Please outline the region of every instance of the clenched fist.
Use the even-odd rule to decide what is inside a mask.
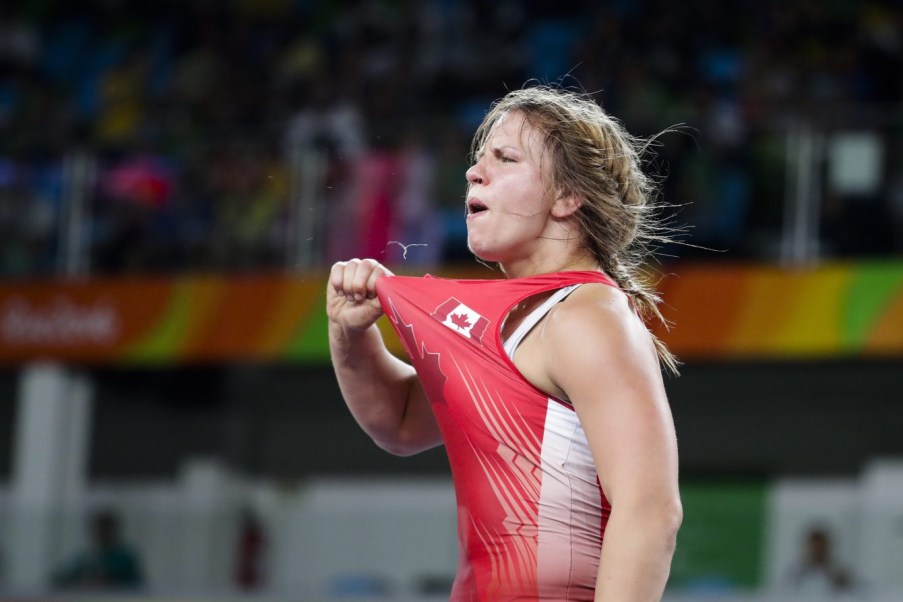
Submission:
[[[327,314],[329,319],[346,331],[364,331],[376,322],[383,313],[376,294],[376,282],[380,277],[392,274],[389,270],[373,259],[352,259],[348,261],[338,262],[332,266],[327,287]]]

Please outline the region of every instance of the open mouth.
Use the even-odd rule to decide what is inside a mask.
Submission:
[[[480,213],[487,210],[487,206],[477,199],[471,199],[467,201],[467,209],[468,215],[472,215]]]

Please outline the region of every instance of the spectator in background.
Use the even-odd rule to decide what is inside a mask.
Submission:
[[[234,571],[234,580],[237,586],[245,591],[257,590],[263,586],[265,577],[264,566],[264,559],[267,542],[264,527],[259,517],[250,509],[245,509],[242,513],[239,533],[237,541]]]
[[[468,157],[468,144],[463,127],[453,124],[445,127],[440,138],[435,180],[436,208],[442,222],[442,230],[441,239],[443,243],[442,256],[445,261],[470,261],[471,257],[466,247],[466,226],[462,217],[466,210],[462,175],[469,168]]]
[[[143,584],[143,577],[139,558],[136,552],[121,539],[119,518],[114,512],[107,510],[94,515],[91,524],[92,544],[90,548],[79,553],[53,576],[54,587],[64,590],[126,590],[140,588]]]
[[[398,244],[386,251],[387,260],[397,263],[405,261],[423,265],[435,265],[440,263],[444,243],[442,226],[436,207],[436,188],[437,162],[435,154],[415,128],[409,128],[402,147],[398,152],[400,186],[396,194],[396,218],[389,231]]]
[[[789,577],[789,589],[803,594],[819,596],[849,592],[853,585],[851,576],[847,569],[839,565],[833,555],[831,532],[826,527],[814,526],[806,532],[803,543],[802,556],[799,565],[794,568]]]
[[[226,3],[190,0],[174,7],[143,4],[125,12],[123,3],[93,0],[83,3],[18,3],[0,17],[0,160],[38,166],[78,148],[90,153],[133,153],[136,141],[150,154],[172,158],[177,181],[217,167],[191,164],[215,156],[224,138],[242,137],[255,146],[283,137],[285,170],[298,163],[291,151],[316,149],[324,159],[324,172],[311,187],[318,194],[317,226],[313,241],[324,263],[359,254],[363,241],[381,260],[404,254],[402,248],[385,243],[427,223],[406,204],[424,191],[416,180],[404,199],[400,190],[362,191],[364,176],[383,186],[387,163],[384,150],[400,151],[398,135],[407,122],[424,135],[429,153],[445,153],[427,119],[447,122],[465,115],[461,125],[469,136],[490,97],[533,78],[549,82],[571,73],[631,130],[647,136],[681,120],[700,134],[698,148],[672,154],[652,170],[667,174],[666,195],[689,208],[682,221],[695,224],[695,243],[728,251],[723,258],[774,256],[782,232],[784,199],[788,196],[787,126],[802,117],[818,130],[849,114],[891,114],[903,94],[903,15],[892,0],[863,3],[752,3],[716,5],[699,1],[667,5],[659,0],[603,3],[586,10],[576,2],[540,3],[421,2],[412,5],[366,0],[339,7],[306,2]],[[164,211],[122,211],[127,215],[90,214],[88,227],[103,247],[91,265],[104,273],[164,268],[229,270],[283,265],[285,248],[272,249],[280,224],[271,188],[254,186],[246,195],[231,191],[238,219],[219,221],[210,217],[222,196],[183,200]],[[894,201],[883,187],[873,209],[850,197],[837,198],[824,220],[831,223],[820,233],[826,248],[838,256],[886,254],[903,247],[900,221],[892,229],[885,213]],[[0,270],[5,274],[46,274],[56,255],[55,227],[27,240],[21,233],[0,238]],[[461,230],[446,231],[444,261],[459,261]],[[45,178],[37,178],[21,191],[25,203],[42,197]],[[375,216],[372,240],[348,229],[349,217],[367,227]],[[439,242],[407,256],[430,264]],[[437,161],[435,184],[442,188],[445,155]],[[185,224],[187,242],[174,240],[175,225]],[[243,210],[259,201],[265,209],[248,208],[252,225],[243,223]],[[108,240],[108,230],[120,232],[119,245]],[[685,23],[695,24],[692,41],[685,34]],[[392,221],[373,214],[392,210]],[[238,221],[241,232],[222,232]],[[736,19],[737,5],[748,18]],[[185,181],[172,184],[184,193]]]
[[[348,216],[357,214],[366,154],[365,129],[361,113],[355,102],[346,99],[329,75],[318,73],[311,75],[304,85],[296,84],[296,94],[301,105],[291,116],[285,143],[286,162],[297,174],[300,184],[316,191],[322,200],[322,213],[311,218],[317,220],[315,235],[325,237],[322,247],[328,261],[354,252],[357,233],[349,237],[346,227]],[[301,182],[306,178],[315,178],[313,185]],[[293,195],[301,195],[301,190],[294,190]]]

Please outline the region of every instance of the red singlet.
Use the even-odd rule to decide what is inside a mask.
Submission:
[[[551,397],[531,385],[515,367],[505,351],[500,336],[501,324],[514,305],[533,295],[579,283],[615,284],[599,272],[575,271],[508,280],[457,280],[395,276],[381,278],[376,285],[380,302],[410,356],[441,428],[455,485],[458,510],[459,564],[451,599],[455,601],[538,600],[592,600],[603,534],[611,508],[601,489],[585,435],[571,404]]]

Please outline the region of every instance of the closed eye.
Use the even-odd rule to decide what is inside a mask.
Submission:
[[[516,159],[500,150],[501,149],[495,149],[493,153],[494,157],[501,163],[516,163]]]

